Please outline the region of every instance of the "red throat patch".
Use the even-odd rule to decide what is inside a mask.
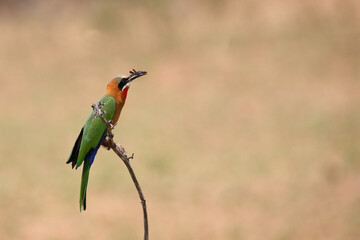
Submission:
[[[127,98],[127,94],[129,89],[129,86],[126,86],[123,91],[123,96],[125,100]]]

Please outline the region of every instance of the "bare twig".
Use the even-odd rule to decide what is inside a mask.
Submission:
[[[94,115],[99,118],[106,124],[107,128],[107,137],[102,143],[102,145],[106,147],[109,151],[111,149],[110,148],[119,156],[126,166],[130,174],[138,193],[143,210],[144,232],[144,240],[148,240],[148,219],[147,214],[146,201],[142,192],[140,185],[137,180],[136,176],[130,164],[130,159],[134,159],[134,153],[129,157],[125,154],[125,149],[119,144],[114,143],[113,139],[114,135],[113,136],[112,129],[114,129],[115,124],[114,126],[111,122],[111,120],[107,121],[105,117],[102,115],[106,112],[100,108],[104,105],[100,102],[99,104],[93,104],[92,107],[95,111]]]

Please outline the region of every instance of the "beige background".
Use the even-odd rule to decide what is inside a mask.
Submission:
[[[103,95],[107,82],[117,74],[126,74],[132,68],[148,71],[149,75],[134,82],[129,92],[128,99],[115,132],[115,139],[136,155],[132,163],[148,201],[151,239],[244,239],[248,240],[323,239],[360,239],[360,93],[360,8],[359,1],[230,1],[103,1],[79,1],[71,4],[60,1],[2,1],[0,5],[0,239],[142,239],[142,213],[138,197],[123,163],[111,152],[100,149],[91,171],[88,193],[88,211],[79,213],[80,170],[75,171],[65,164],[74,142],[94,103]]]

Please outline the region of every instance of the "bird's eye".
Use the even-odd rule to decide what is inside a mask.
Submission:
[[[118,87],[121,91],[123,88],[127,83],[127,79],[126,78],[122,78],[119,82],[118,85]]]

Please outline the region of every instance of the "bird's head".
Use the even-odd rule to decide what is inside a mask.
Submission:
[[[128,76],[120,75],[115,77],[115,78],[117,81],[117,85],[119,89],[119,90],[124,91],[125,89],[125,88],[129,87],[130,83],[137,78],[143,76],[147,74],[147,72],[145,71],[135,71],[134,68],[131,72],[130,70],[130,75]]]
[[[128,90],[131,82],[137,78],[138,78],[147,74],[147,72],[145,71],[137,71],[133,69],[133,70],[130,71],[130,75],[129,76],[119,75],[114,78],[108,85],[106,91],[106,93],[112,95],[115,99],[119,101],[123,101],[126,99]]]

